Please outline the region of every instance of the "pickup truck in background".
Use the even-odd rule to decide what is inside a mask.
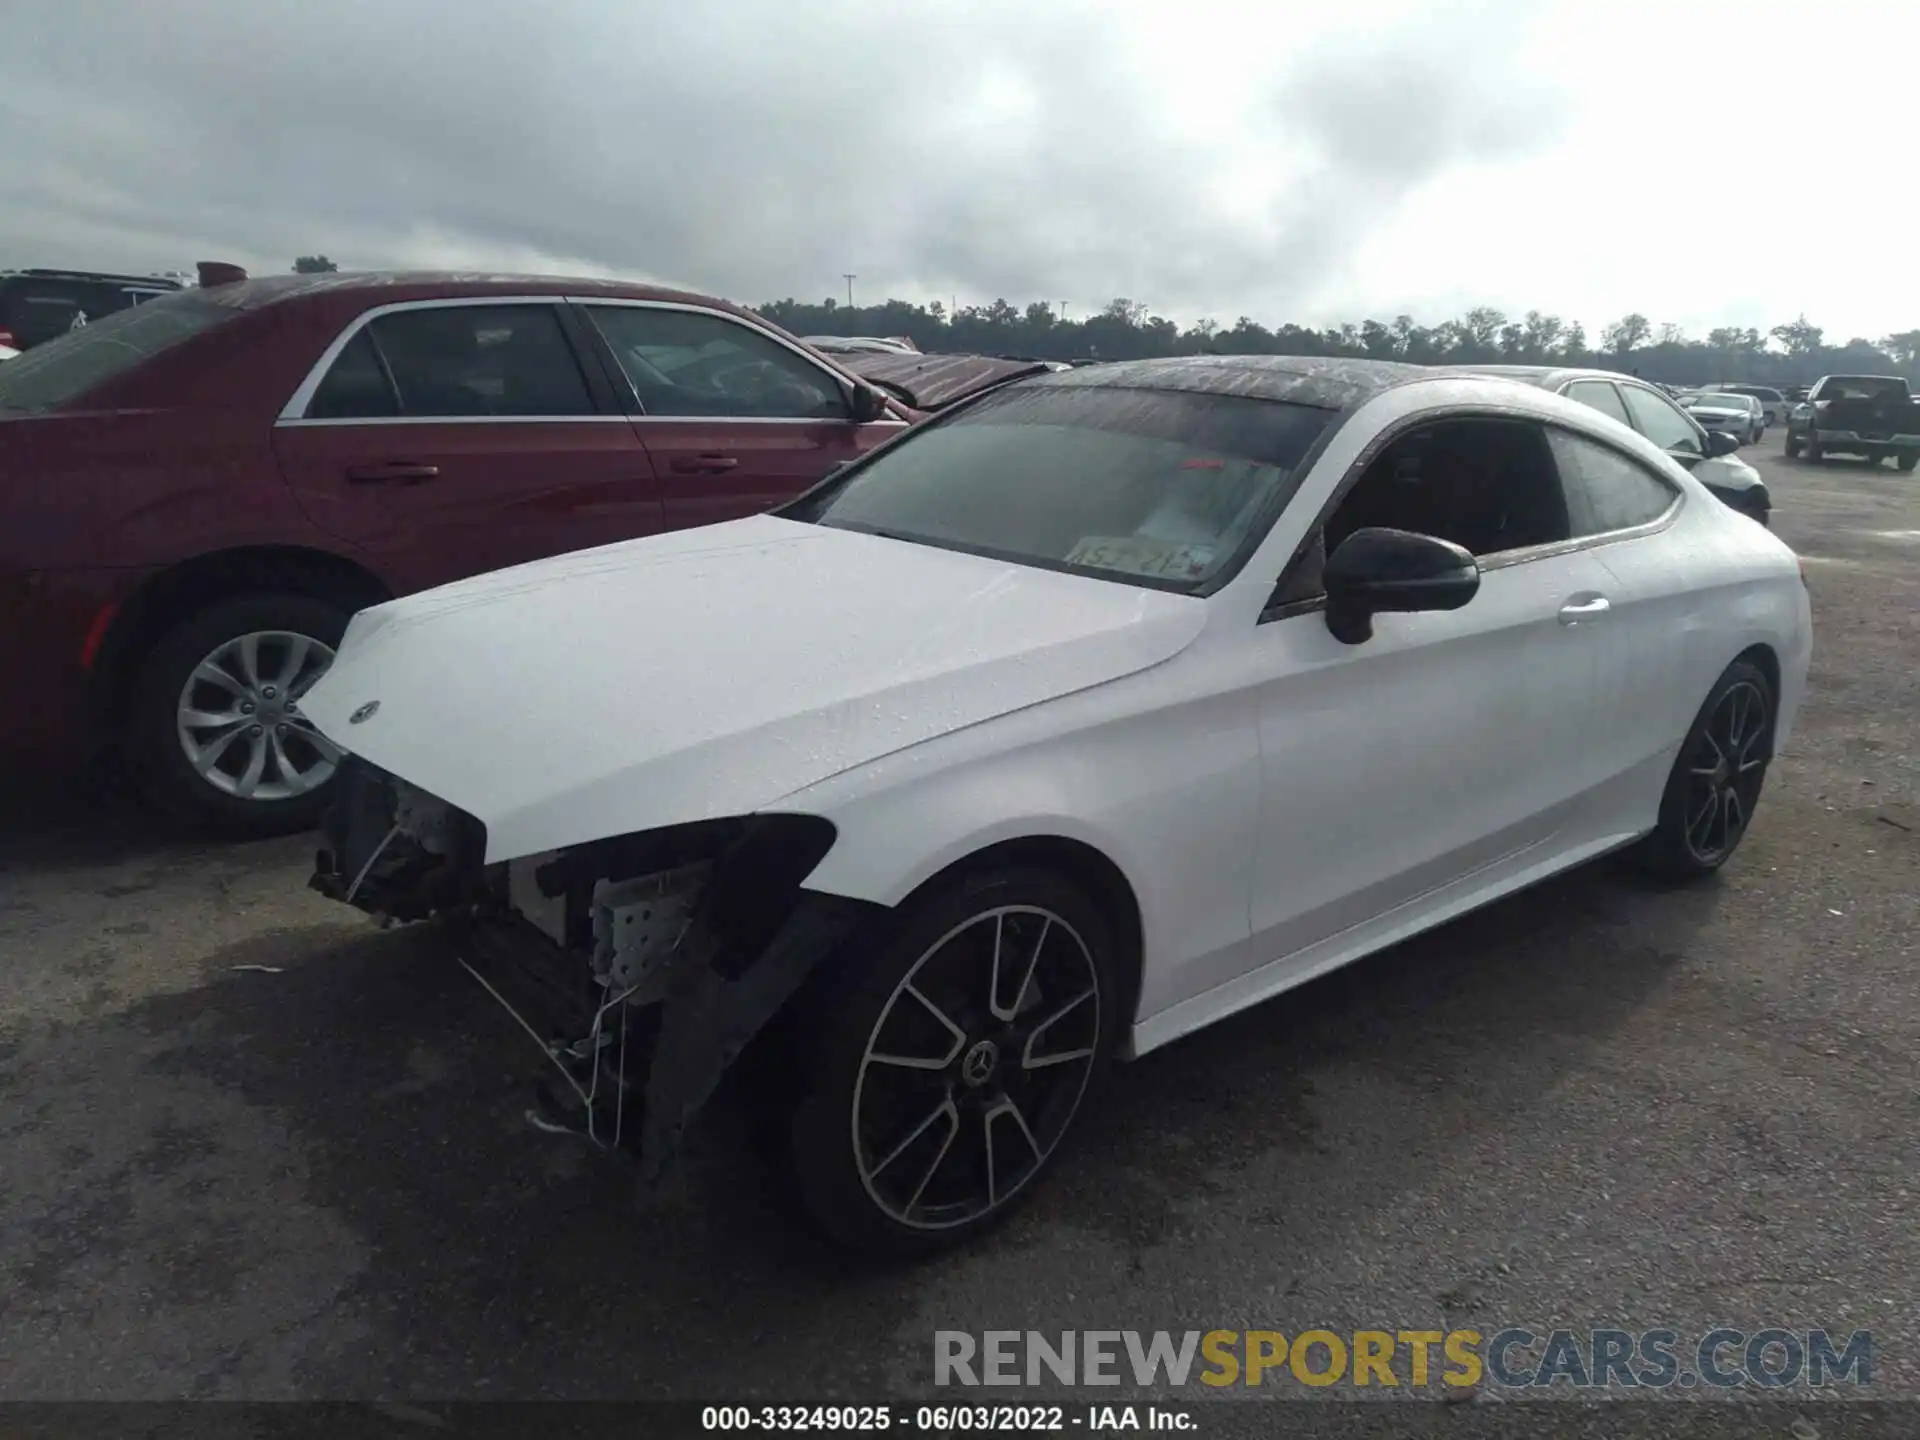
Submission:
[[[1823,376],[1789,415],[1785,452],[1790,459],[1803,456],[1816,464],[1831,453],[1859,455],[1873,465],[1891,454],[1902,472],[1912,472],[1920,461],[1920,407],[1916,407],[1907,381],[1900,376]]]

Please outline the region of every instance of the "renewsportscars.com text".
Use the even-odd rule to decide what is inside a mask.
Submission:
[[[1872,1384],[1871,1332],[1718,1328],[1690,1337],[1674,1329],[1535,1330],[1511,1325],[1488,1334],[1476,1330],[1240,1331],[935,1332],[934,1379],[943,1386],[1233,1386],[1471,1387],[1488,1384],[1511,1389],[1814,1387]]]

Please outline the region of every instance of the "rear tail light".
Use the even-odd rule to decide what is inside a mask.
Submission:
[[[0,345],[6,346],[10,348],[19,348],[10,329],[0,328]]]

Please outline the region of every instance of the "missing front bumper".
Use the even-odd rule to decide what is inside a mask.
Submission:
[[[511,866],[484,864],[485,834],[478,821],[380,771],[356,762],[343,774],[340,800],[328,816],[311,886],[384,920],[441,921],[463,966],[511,1016],[539,1054],[535,1124],[578,1133],[597,1145],[637,1153],[649,1178],[658,1178],[674,1156],[687,1125],[747,1047],[792,1000],[811,975],[883,911],[880,907],[800,888],[834,841],[832,825],[811,816],[766,815],[647,831],[575,847]]]

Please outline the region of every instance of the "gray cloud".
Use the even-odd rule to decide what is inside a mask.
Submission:
[[[1157,66],[1107,4],[933,6],[735,0],[707,5],[333,0],[180,0],[144,6],[70,1],[0,21],[0,110],[10,142],[0,163],[0,264],[82,263],[154,270],[225,256],[277,269],[316,249],[355,267],[443,262],[592,269],[671,280],[749,300],[837,293],[842,270],[858,270],[862,299],[902,293],[1096,302],[1124,293],[1170,313],[1283,318],[1335,284],[1345,257],[1416,188],[1459,164],[1505,157],[1550,140],[1560,113],[1527,77],[1514,42],[1523,5],[1474,7],[1301,53],[1278,52],[1259,86]],[[1227,164],[1270,152],[1285,183],[1259,205],[1229,204]],[[1167,123],[1166,97],[1205,108],[1207,87],[1220,87],[1221,129]],[[1285,41],[1284,16],[1251,37],[1215,18],[1221,46]]]

